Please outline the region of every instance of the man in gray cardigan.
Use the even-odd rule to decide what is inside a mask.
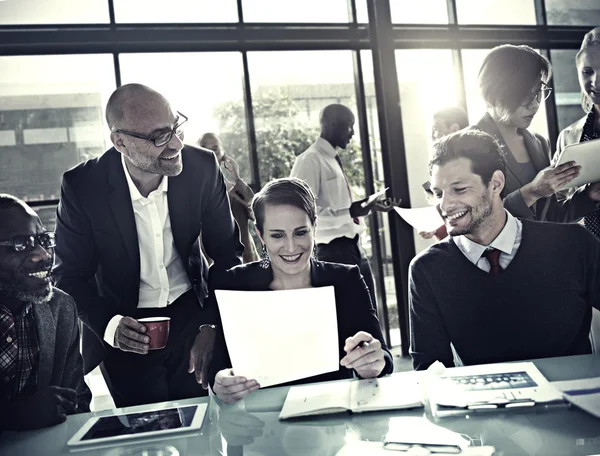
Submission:
[[[64,422],[68,414],[89,411],[91,393],[83,379],[82,358],[79,349],[80,340],[75,302],[70,296],[52,286],[50,272],[54,259],[54,233],[46,231],[36,213],[22,201],[9,195],[0,195],[0,411],[0,429],[23,430],[44,427]]]

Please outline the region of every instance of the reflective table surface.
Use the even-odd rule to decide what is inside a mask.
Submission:
[[[387,454],[391,456],[405,454],[380,448],[389,427],[390,418],[402,416],[423,416],[434,421],[426,409],[371,413],[326,415],[279,422],[278,417],[289,388],[272,388],[258,391],[245,400],[231,406],[223,405],[213,397],[193,399],[168,403],[173,406],[209,402],[201,430],[150,440],[131,440],[118,446],[107,445],[75,451],[67,448],[67,442],[90,417],[111,414],[111,410],[70,416],[65,423],[51,428],[26,432],[4,432],[0,437],[0,455],[23,456],[46,456],[76,454],[112,456],[169,456],[200,455],[257,456],[261,455],[294,456],[306,455],[323,456],[342,456]],[[589,455],[600,454],[600,420],[573,407],[560,405],[552,408],[535,407],[525,410],[498,411],[434,420],[436,424],[469,437],[474,445],[494,445],[500,455]],[[535,364],[550,382],[600,376],[600,355],[581,356],[536,360]],[[122,409],[127,412],[156,408],[155,404]],[[415,375],[415,373],[398,373],[397,376]]]

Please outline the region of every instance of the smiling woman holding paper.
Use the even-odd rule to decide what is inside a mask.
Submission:
[[[254,198],[252,207],[256,218],[257,231],[262,244],[262,260],[231,269],[222,283],[213,285],[215,289],[246,291],[292,290],[333,286],[337,319],[338,347],[340,364],[336,371],[301,379],[297,378],[293,383],[305,383],[350,378],[355,374],[363,378],[371,378],[391,373],[393,369],[392,357],[385,344],[380,326],[366,286],[357,266],[351,266],[317,261],[314,257],[316,216],[315,198],[307,184],[297,178],[286,178],[271,181]],[[261,387],[256,380],[236,375],[232,368],[223,330],[220,330],[216,338],[210,377],[213,390],[220,399],[228,403],[236,402]],[[272,359],[273,369],[278,369],[289,354],[282,347],[280,359]],[[270,316],[256,314],[256,322],[269,320]],[[277,345],[280,341],[267,338],[269,344]],[[277,327],[278,321],[269,321],[269,327]],[[297,340],[298,348],[306,345],[304,341]],[[223,321],[224,330],[227,334],[227,321]],[[314,314],[314,320],[321,318],[320,314]],[[213,290],[209,299],[216,299]]]

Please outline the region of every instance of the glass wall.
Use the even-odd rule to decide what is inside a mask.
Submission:
[[[319,114],[322,108],[332,103],[341,103],[351,108],[356,114],[356,105],[352,51],[292,51],[290,52],[249,52],[248,57],[261,184],[265,183],[271,179],[288,176],[294,163],[296,157],[309,147],[319,135]],[[354,137],[348,146],[340,155],[351,186],[356,198],[364,197],[364,180],[360,147],[360,130],[357,123]]]
[[[112,55],[57,55],[53,56],[10,56],[0,57],[0,137],[0,169],[4,170],[0,182],[0,192],[7,192],[29,201],[55,200],[59,198],[61,177],[64,171],[83,161],[101,155],[108,147],[108,133],[104,126],[103,113],[109,95],[116,87]]]
[[[491,24],[514,25],[532,25],[536,24],[536,20],[535,9],[533,0],[456,0],[457,15],[459,24]]]
[[[550,53],[552,61],[554,74],[553,78],[557,113],[558,127],[560,131],[583,116],[584,112],[581,105],[581,94],[575,62],[576,50],[554,50]]]
[[[0,1],[0,25],[45,24],[94,24],[109,23],[109,15],[108,2],[104,0],[30,0]]]
[[[214,23],[237,22],[238,16],[236,0],[171,0],[167,3],[162,0],[114,0],[115,20],[119,23]]]

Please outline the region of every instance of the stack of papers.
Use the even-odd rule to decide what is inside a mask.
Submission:
[[[215,293],[221,316],[225,339],[235,375],[243,376],[249,379],[254,379],[263,387],[284,383],[338,370],[340,366],[336,307],[334,289],[330,286],[317,288],[273,291],[242,291],[216,290]]]
[[[411,447],[416,445],[423,446],[427,448],[435,449],[435,453],[460,453],[470,445],[470,440],[457,433],[432,423],[423,417],[395,417],[390,419],[389,426],[389,431],[385,438],[384,445],[386,449],[390,449],[402,451],[408,451]]]

